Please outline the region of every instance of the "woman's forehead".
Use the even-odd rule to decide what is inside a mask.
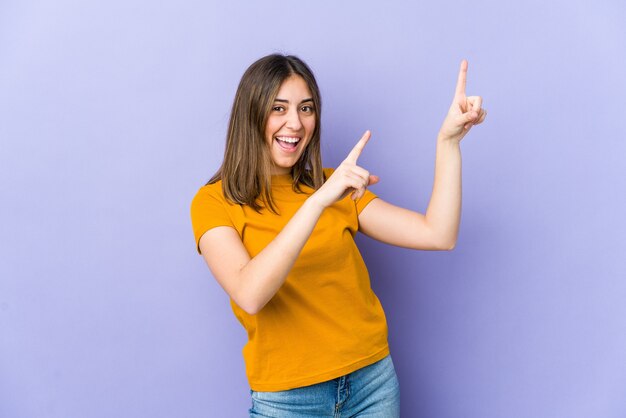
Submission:
[[[277,101],[296,102],[300,102],[306,99],[312,100],[312,94],[305,80],[300,75],[292,75],[284,80],[281,85],[277,94],[276,99]]]

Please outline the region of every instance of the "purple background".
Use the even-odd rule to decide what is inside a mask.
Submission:
[[[463,217],[458,246],[452,253],[417,252],[385,246],[361,236],[358,240],[389,321],[391,349],[401,384],[403,417],[453,418],[626,417],[626,288],[625,223],[626,7],[622,1],[572,1],[338,2],[68,1],[56,2],[5,0],[0,3],[0,217],[0,416],[10,418],[55,417],[245,417],[250,403],[241,350],[247,336],[231,312],[226,296],[195,251],[189,216],[190,199],[220,164],[228,115],[239,77],[252,61],[274,51],[294,53],[309,63],[318,77],[324,99],[323,144],[325,166],[336,166],[366,128],[374,134],[359,162],[382,179],[372,190],[391,202],[424,212],[432,186],[436,134],[452,98],[460,59],[469,59],[468,95],[482,95],[490,116],[463,140],[464,188]]]

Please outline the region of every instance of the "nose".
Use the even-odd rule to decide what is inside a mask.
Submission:
[[[293,108],[291,109],[290,109],[287,115],[286,127],[292,130],[297,131],[301,129],[302,125],[300,118],[300,115],[297,108]]]

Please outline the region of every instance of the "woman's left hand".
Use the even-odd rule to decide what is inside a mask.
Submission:
[[[465,90],[467,74],[468,62],[464,59],[461,64],[456,87],[455,95],[447,115],[440,129],[439,135],[442,139],[459,141],[468,133],[472,126],[482,123],[485,119],[487,112],[482,106],[482,98],[479,96],[466,96]]]

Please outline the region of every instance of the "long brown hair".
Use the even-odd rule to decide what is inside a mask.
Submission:
[[[311,93],[315,112],[315,128],[311,139],[297,163],[291,169],[294,191],[301,192],[300,186],[305,185],[314,189],[320,188],[324,180],[321,161],[320,140],[321,100],[318,86],[310,68],[296,56],[288,55],[272,54],[258,60],[249,67],[241,78],[235,97],[230,118],[223,163],[207,184],[211,184],[221,180],[223,192],[226,198],[236,204],[247,205],[257,211],[266,206],[273,212],[277,212],[271,193],[271,176],[272,160],[265,137],[265,128],[273,103],[284,80],[293,75],[298,75],[305,81]]]

